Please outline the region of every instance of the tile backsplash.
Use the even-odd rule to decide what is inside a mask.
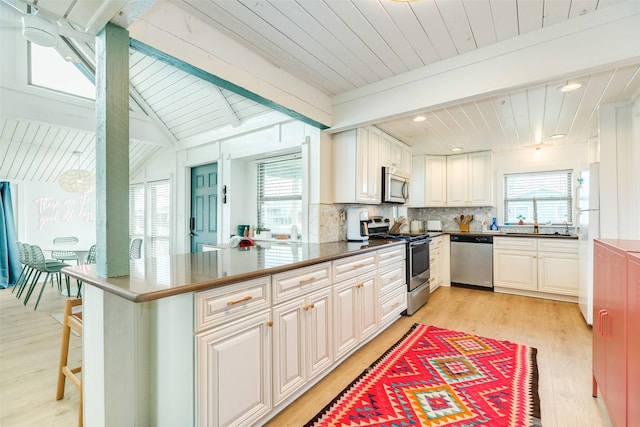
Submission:
[[[459,227],[454,218],[464,215],[473,215],[473,220],[469,225],[469,231],[474,232],[479,232],[483,230],[483,223],[485,220],[488,227],[491,224],[492,218],[496,216],[496,207],[443,207],[441,208],[408,208],[408,220],[419,220],[423,221],[432,220],[438,220],[442,221],[443,231],[458,231]]]

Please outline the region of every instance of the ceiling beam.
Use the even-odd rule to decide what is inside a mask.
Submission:
[[[231,83],[239,90],[246,92],[240,94],[257,102],[275,109],[316,127],[323,129],[331,125],[331,101],[329,96],[312,85],[278,67],[244,46],[180,8],[190,9],[188,5],[180,3],[181,7],[167,1],[158,1],[128,28],[131,38],[156,50],[205,72],[219,80],[216,84],[224,88],[224,82]]]
[[[582,75],[614,66],[640,63],[640,51],[635,40],[640,40],[640,2],[631,1],[618,4],[550,27],[535,31],[427,66],[386,79],[333,97],[333,124],[330,133],[407,116],[506,92],[511,90]]]
[[[56,100],[38,93],[27,92],[6,88],[0,88],[0,118],[13,118],[19,120],[30,120],[55,126],[95,132],[96,126],[95,107],[93,101],[83,100],[73,103]],[[149,144],[163,146],[172,146],[172,142],[154,123],[130,117],[130,138]]]
[[[222,109],[224,113],[226,118],[229,122],[233,128],[239,127],[241,123],[239,118],[232,108],[228,101],[219,88],[213,84],[209,84],[208,86],[212,94]]]
[[[160,131],[164,134],[174,147],[179,146],[179,142],[175,136],[162,120],[156,113],[154,109],[150,106],[144,98],[136,89],[133,85],[129,84],[129,92],[132,99],[136,102],[152,121],[153,121]]]

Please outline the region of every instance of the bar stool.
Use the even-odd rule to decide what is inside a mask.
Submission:
[[[78,426],[82,427],[83,423],[83,407],[82,384],[81,377],[78,375],[81,371],[81,366],[70,368],[67,366],[68,360],[70,336],[72,330],[76,332],[79,336],[82,336],[83,323],[82,318],[82,312],[73,313],[73,307],[82,306],[82,298],[70,299],[66,300],[63,316],[63,324],[61,348],[59,367],[56,399],[60,400],[64,397],[65,379],[67,378],[78,387],[80,396]]]

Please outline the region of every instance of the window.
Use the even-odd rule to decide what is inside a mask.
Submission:
[[[168,180],[163,180],[140,184],[130,185],[129,210],[129,216],[130,238],[142,238],[144,250],[147,255],[152,257],[169,255],[170,249],[169,245],[170,239],[170,184]]]
[[[66,61],[54,48],[43,47],[33,43],[29,43],[30,47],[30,84],[90,99],[95,99],[95,87],[91,81],[86,77],[74,63]]]
[[[290,234],[293,224],[297,227],[299,233],[302,229],[302,160],[299,156],[294,158],[286,158],[272,159],[258,163],[257,170],[258,180],[257,203],[257,213],[258,225],[270,228],[273,234]]]
[[[537,215],[538,224],[555,224],[572,223],[572,170],[560,170],[558,171],[550,171],[530,173],[504,174],[504,222],[517,223],[522,219],[524,223],[533,224],[534,220],[534,204]]]

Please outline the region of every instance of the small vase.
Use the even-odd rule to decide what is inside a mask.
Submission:
[[[496,216],[492,218],[492,223],[490,227],[490,230],[494,231],[498,231],[498,228]]]

